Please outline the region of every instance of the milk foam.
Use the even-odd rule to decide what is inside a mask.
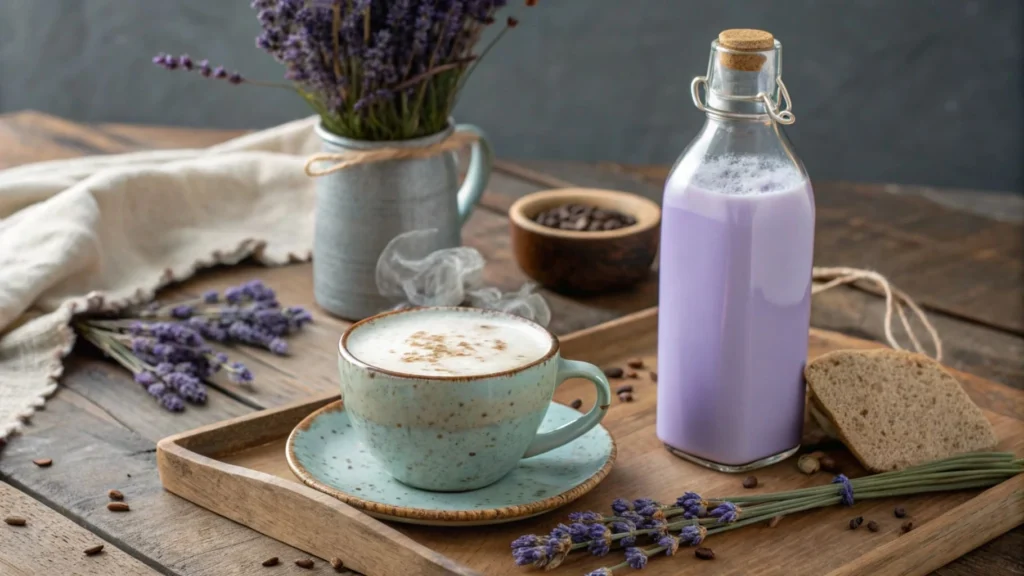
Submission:
[[[745,156],[727,155],[704,160],[703,164],[699,166],[691,181],[691,185],[712,192],[729,195],[756,195],[787,191],[800,187],[804,184],[805,178],[794,164],[777,159],[754,156]]]
[[[391,315],[359,327],[349,335],[346,345],[352,356],[369,365],[394,372],[424,376],[470,376],[496,373],[523,366],[543,357],[551,347],[550,335],[524,321],[477,313],[435,310],[422,310]]]

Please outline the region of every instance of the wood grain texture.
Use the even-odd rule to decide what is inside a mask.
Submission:
[[[114,574],[128,576],[154,576],[158,573],[111,544],[6,483],[0,481],[0,516],[17,515],[27,519],[26,525],[20,527],[4,525],[0,526],[0,574],[7,576],[33,576],[45,574],[73,574],[79,576],[108,576]],[[102,552],[88,557],[83,551],[98,545],[103,545]],[[45,555],[37,554],[40,549],[48,551]]]
[[[894,499],[860,502],[853,512],[839,507],[786,518],[775,530],[762,527],[727,533],[708,542],[717,552],[714,574],[824,574],[882,547],[890,561],[907,554],[914,541],[899,536],[900,521],[891,516]],[[240,451],[241,425],[253,430],[262,421],[268,430],[284,431],[329,399],[325,398],[304,405],[247,416],[235,422],[209,426],[196,433],[186,433],[174,439],[181,468],[163,470],[165,479],[206,477],[206,484],[196,482],[192,488],[178,486],[183,496],[202,495],[201,486],[217,485],[225,493],[212,504],[218,512],[252,526],[253,519],[248,492],[261,482],[292,493],[296,499],[286,509],[299,511],[278,520],[287,524],[315,523],[327,513],[301,498],[307,489],[290,473],[284,458],[284,435],[269,443],[262,433]],[[634,386],[634,403],[614,402],[604,423],[620,445],[619,462],[605,481],[568,508],[581,510],[604,509],[613,498],[648,496],[668,501],[687,489],[698,489],[709,496],[740,492],[740,478],[699,468],[669,454],[653,434],[656,385],[642,368],[640,378],[627,381]],[[507,544],[521,533],[542,533],[564,517],[564,510],[510,525],[443,529],[391,524],[409,538],[482,574],[519,574],[508,558]],[[655,369],[656,311],[650,309],[562,339],[563,355],[604,366],[624,366],[627,359],[641,356],[647,369]],[[941,516],[945,511],[962,504],[981,507],[986,515],[992,499],[1004,507],[1000,519],[991,521],[1001,534],[1019,523],[1017,491],[989,493],[986,498],[974,504],[972,492],[944,493],[898,500],[910,510],[913,521],[941,535],[960,519]],[[987,381],[971,378],[969,384],[981,390],[979,400],[1001,439],[1001,448],[1020,452],[1024,447],[1024,428],[1020,419],[989,411],[992,390],[1009,395],[1011,402],[1019,402],[1024,393]],[[758,471],[759,489],[780,490],[827,483],[828,475],[809,477],[799,473],[792,460]],[[931,560],[927,567],[912,574],[923,574],[990,540],[991,532],[969,530],[956,535],[958,547],[943,546],[941,540],[925,547]],[[812,357],[834,349],[880,345],[828,332],[814,330],[808,354]],[[645,573],[656,575],[709,573],[707,566],[684,559],[651,561]],[[560,386],[554,398],[564,404],[581,397],[585,406],[592,404],[594,393],[584,381],[572,380]],[[853,513],[877,520],[883,527],[878,533],[848,531],[847,521]],[[292,543],[320,556],[334,544],[288,533]],[[561,573],[583,573],[601,566],[606,561],[585,556],[573,559]],[[832,451],[844,472],[855,477],[865,473],[845,449]],[[784,561],[788,558],[802,558],[798,567]],[[248,470],[251,475],[239,481],[239,470]],[[335,523],[335,530],[345,533],[346,525]],[[871,574],[902,574],[883,569]]]
[[[1017,476],[985,491],[968,501],[906,534],[875,549],[854,561],[828,574],[828,576],[853,576],[861,574],[890,574],[896,576],[921,576],[941,567],[951,559],[967,553],[981,543],[987,542],[1024,522],[1024,475]]]

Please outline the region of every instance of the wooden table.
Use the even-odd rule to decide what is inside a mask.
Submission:
[[[175,415],[164,412],[121,370],[82,345],[68,358],[60,388],[22,434],[10,440],[0,457],[0,506],[33,519],[27,530],[0,529],[0,574],[168,574],[220,576],[250,574],[260,559],[277,555],[285,562],[274,574],[308,574],[290,563],[304,554],[162,491],[154,463],[155,441],[172,433],[336,389],[330,370],[308,370],[309,363],[334,363],[333,357],[313,353],[278,359],[251,351],[246,359],[260,382],[254,390],[226,387],[211,388],[208,405]],[[870,267],[882,272],[926,307],[946,344],[946,364],[1024,390],[1024,254],[1019,197],[902,186],[815,182],[818,216],[815,265]],[[517,197],[544,188],[579,185],[629,190],[658,200],[666,168],[541,162],[519,163],[499,162],[483,201],[464,229],[464,242],[480,250],[488,260],[486,280],[505,289],[517,288],[526,280],[512,259],[507,232],[506,208]],[[0,116],[0,168],[49,159],[150,149],[206,146],[236,136],[238,132],[116,125],[81,125],[35,112]],[[309,264],[273,269],[246,264],[204,271],[195,278],[165,291],[168,296],[190,294],[259,277],[278,290],[283,303],[310,306],[317,320],[292,348],[303,351],[302,341],[333,341],[347,324],[318,311],[313,302]],[[580,299],[546,293],[554,313],[551,329],[562,335],[656,304],[656,276],[629,292]],[[881,341],[881,300],[865,291],[845,287],[815,296],[812,325]],[[936,572],[945,575],[997,575],[1024,573],[1024,527],[1019,527]],[[129,514],[111,514],[105,507],[110,487],[126,492],[133,507]],[[110,560],[101,564],[83,562],[82,550],[94,543],[105,543]],[[37,468],[32,459],[53,458],[50,468]],[[331,573],[329,566],[320,561],[313,573]]]

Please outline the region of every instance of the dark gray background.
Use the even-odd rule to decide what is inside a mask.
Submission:
[[[1024,190],[1022,159],[1024,87],[1022,83],[1022,2],[1015,0],[743,0],[720,1],[654,0],[541,0],[535,9],[511,1],[523,22],[496,47],[469,84],[457,110],[458,120],[477,123],[490,133],[500,156],[648,164],[673,162],[704,119],[690,104],[689,80],[705,71],[710,40],[724,27],[759,27],[773,32],[785,46],[784,77],[791,91],[798,122],[787,130],[815,178],[891,182],[1012,191]],[[154,67],[149,61],[156,51],[186,52],[264,80],[280,79],[281,67],[252,44],[259,25],[246,0],[0,0],[0,112],[31,108],[81,121],[132,122],[201,127],[259,128],[309,114],[301,100],[286,91],[225,84]]]

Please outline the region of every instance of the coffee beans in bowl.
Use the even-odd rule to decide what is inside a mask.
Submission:
[[[660,208],[655,202],[636,194],[618,191],[574,188],[535,192],[520,198],[508,209],[513,252],[520,267],[527,275],[549,289],[566,294],[593,294],[626,288],[650,277],[651,266],[656,257],[660,235]]]
[[[610,231],[637,224],[636,218],[613,209],[604,209],[584,204],[564,204],[557,207],[541,211],[533,218],[535,222],[547,227],[565,230],[582,231]]]

